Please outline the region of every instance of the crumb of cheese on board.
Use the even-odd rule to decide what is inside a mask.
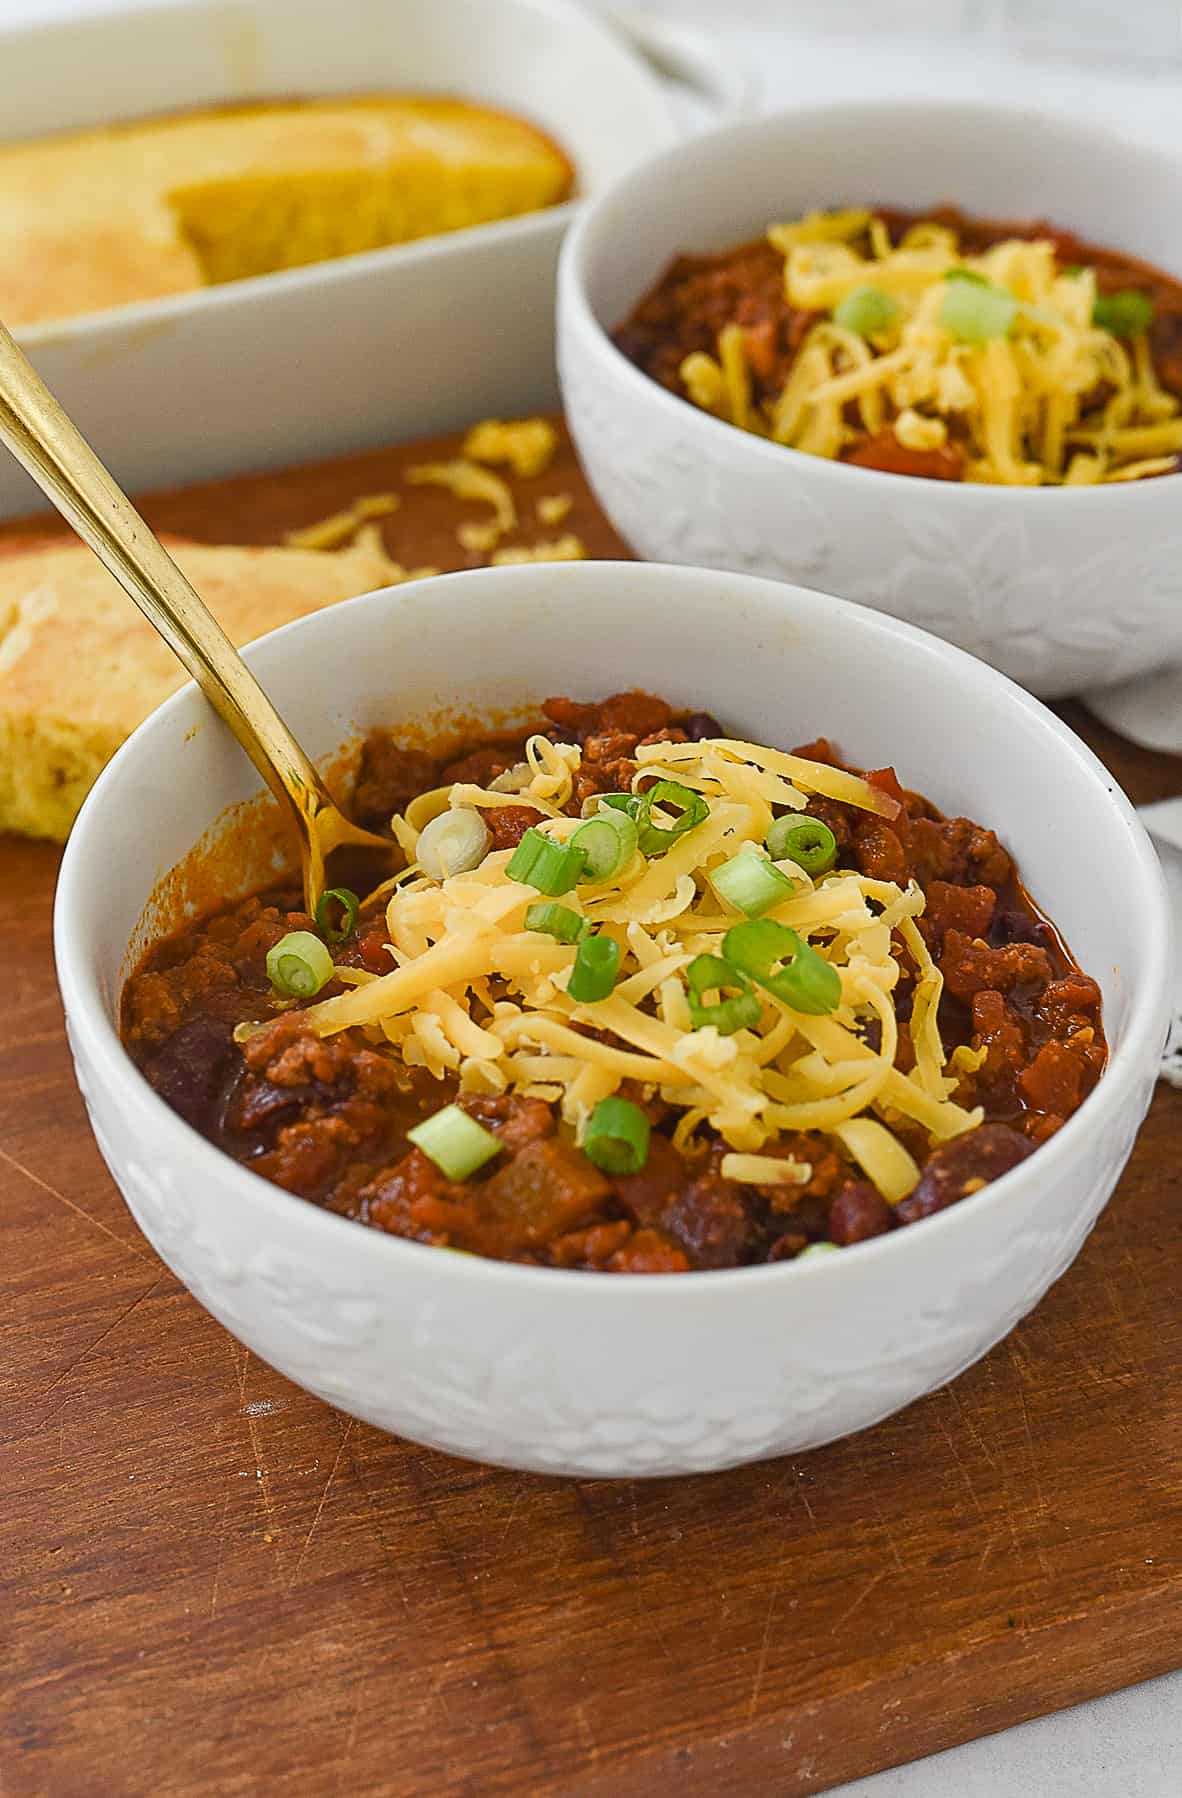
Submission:
[[[534,417],[512,421],[490,418],[479,422],[470,429],[464,441],[463,455],[477,462],[507,463],[516,475],[526,478],[541,474],[548,468],[556,451],[558,440],[554,426],[545,418]]]
[[[500,566],[542,562],[557,562],[587,559],[587,550],[581,539],[571,532],[557,539],[542,542],[532,547],[512,547],[496,551],[491,558],[493,566]]]
[[[516,527],[517,515],[513,495],[503,478],[465,458],[456,458],[443,462],[417,465],[407,471],[407,479],[413,484],[429,484],[444,487],[456,498],[485,502],[493,507],[499,532],[503,534]]]
[[[556,493],[539,497],[536,503],[536,513],[541,523],[550,526],[554,526],[562,522],[569,514],[573,506],[573,496],[568,493]]]
[[[494,521],[488,523],[473,521],[461,523],[456,532],[456,539],[462,548],[470,553],[484,554],[495,549],[503,534],[500,525]]]
[[[306,550],[330,550],[338,548],[353,538],[360,526],[368,520],[391,514],[400,506],[400,499],[394,492],[361,496],[349,506],[315,523],[286,532],[283,541],[287,547]]]

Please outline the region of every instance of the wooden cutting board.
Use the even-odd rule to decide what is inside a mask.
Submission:
[[[1182,1169],[1182,1093],[1161,1088],[1121,1188],[1072,1270],[1009,1339],[954,1384],[865,1435],[810,1454],[717,1476],[637,1483],[555,1481],[473,1466],[380,1434],[306,1396],[244,1350],[198,1307],[142,1240],[98,1157],[72,1080],[51,962],[50,907],[57,858],[50,846],[0,842],[0,1192],[5,1226],[0,1271],[0,1541],[0,1788],[7,1798],[191,1798],[539,1794],[793,1796],[1018,1722],[1182,1664]],[[154,525],[217,541],[262,542],[393,483],[423,448],[201,488],[146,503]],[[387,526],[390,551],[408,564],[460,565],[454,527],[471,512],[441,492],[414,488]],[[1131,749],[1065,708],[1138,801],[1182,790],[1182,764]],[[523,493],[572,492],[572,528],[597,555],[622,553],[567,452]]]

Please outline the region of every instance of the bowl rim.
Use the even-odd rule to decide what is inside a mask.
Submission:
[[[247,661],[276,641],[304,631],[331,612],[353,614],[405,604],[413,591],[462,582],[534,587],[552,603],[559,585],[577,593],[581,581],[604,578],[699,584],[723,579],[776,592],[795,612],[837,612],[857,629],[922,645],[979,682],[1001,705],[1029,713],[1056,738],[1094,785],[1096,805],[1111,807],[1126,827],[1130,855],[1128,889],[1144,916],[1142,973],[1130,984],[1128,1024],[1095,1089],[1054,1136],[975,1199],[971,1215],[998,1208],[1037,1164],[1048,1180],[1067,1169],[1077,1150],[1100,1138],[1157,1060],[1164,1039],[1172,939],[1171,915],[1164,875],[1147,833],[1125,794],[1098,758],[1049,708],[993,667],[915,626],[835,596],[754,575],[720,576],[717,571],[664,563],[589,560],[567,564],[467,569],[372,591],[279,627],[247,646]],[[410,1273],[428,1246],[361,1226],[274,1185],[212,1144],[159,1097],[130,1058],[104,1003],[97,967],[78,948],[88,895],[87,867],[102,847],[104,809],[125,768],[150,749],[157,733],[171,731],[198,695],[191,680],[161,704],[120,747],[87,797],[65,847],[55,894],[52,943],[74,1057],[75,1037],[126,1115],[143,1114],[170,1139],[176,1155],[213,1181],[236,1190],[243,1204],[261,1204],[276,1228],[266,1241],[283,1245],[283,1218],[300,1217],[299,1230],[344,1247],[351,1233],[357,1249]],[[594,1303],[630,1305],[634,1280],[457,1254],[435,1257],[432,1277],[464,1282],[498,1282],[508,1298],[559,1291],[604,1292]],[[754,1291],[754,1284],[802,1276],[795,1261],[649,1277],[644,1290],[661,1292],[660,1304],[676,1303],[676,1295]],[[897,1230],[858,1245],[860,1266],[891,1265],[911,1233]],[[962,1207],[953,1206],[924,1220],[922,1240],[932,1245],[958,1228]],[[824,1257],[806,1263],[803,1277],[821,1280],[837,1278],[841,1264]]]
[[[852,133],[871,124],[918,120],[951,121],[961,128],[977,119],[1018,132],[1060,127],[1094,143],[1097,151],[1115,148],[1173,171],[1182,183],[1182,155],[1136,138],[1106,122],[1083,122],[1058,109],[1000,103],[894,99],[868,104],[837,100],[805,108],[780,111],[712,129],[675,143],[621,175],[581,205],[564,240],[558,270],[559,380],[565,394],[567,384],[561,349],[564,325],[571,319],[591,334],[600,353],[605,353],[617,377],[685,428],[703,431],[709,444],[745,444],[735,454],[749,454],[781,468],[787,455],[799,475],[806,463],[821,481],[890,483],[885,492],[947,493],[952,506],[1042,505],[1051,493],[1060,509],[1087,504],[1102,490],[1110,496],[1103,502],[1114,511],[1164,503],[1143,496],[1163,486],[1168,477],[1069,487],[1063,484],[1028,487],[965,481],[945,481],[856,466],[769,441],[717,417],[663,387],[624,356],[590,302],[588,267],[601,214],[627,203],[629,188],[672,172],[714,144],[724,157],[731,148],[780,134],[836,122],[847,124]],[[1175,278],[1182,284],[1182,267]]]

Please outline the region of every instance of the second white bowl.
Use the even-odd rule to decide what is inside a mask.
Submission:
[[[981,216],[1049,219],[1098,243],[1182,272],[1177,230],[1182,157],[1128,143],[1109,129],[1001,107],[909,103],[835,106],[756,121],[673,148],[625,177],[587,208],[566,242],[559,272],[559,359],[566,411],[590,481],[619,531],[646,558],[759,573],[842,594],[929,629],[988,661],[1048,698],[1104,685],[1182,660],[1182,475],[1089,489],[1012,489],[888,475],[815,458],[738,431],[666,391],[627,361],[608,336],[679,250],[718,250],[762,234],[768,223],[817,207],[867,203],[919,208],[949,201]]]

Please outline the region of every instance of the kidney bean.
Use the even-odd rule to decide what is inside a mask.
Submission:
[[[1051,935],[1046,925],[1029,914],[1016,909],[1004,908],[997,911],[988,930],[987,939],[992,947],[1002,947],[1020,943],[1049,947]]]
[[[681,720],[681,727],[689,741],[701,741],[707,739],[721,737],[725,734],[722,727],[712,715],[702,712],[696,712]]]
[[[872,1184],[865,1181],[850,1181],[845,1184],[835,1198],[830,1209],[828,1227],[829,1240],[839,1245],[846,1246],[866,1240],[890,1230],[894,1224],[892,1208]]]
[[[1033,1152],[1033,1146],[1025,1137],[1003,1124],[985,1124],[942,1145],[929,1156],[916,1189],[894,1208],[899,1223],[906,1225],[927,1217],[971,1195],[1015,1166]]]
[[[199,1129],[222,1084],[236,1066],[231,1025],[216,1018],[198,1015],[179,1027],[144,1065],[145,1076],[159,1096],[193,1126]]]

